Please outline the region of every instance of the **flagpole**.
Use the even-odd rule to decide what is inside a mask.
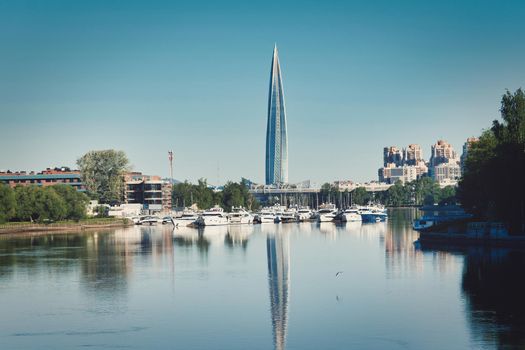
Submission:
[[[168,151],[170,166],[170,181],[172,185],[173,183],[173,153],[172,151]]]

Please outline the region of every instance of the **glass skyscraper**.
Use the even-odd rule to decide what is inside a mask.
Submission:
[[[274,47],[272,62],[269,91],[268,112],[266,142],[266,185],[288,183],[288,149],[287,128],[284,97],[283,87],[277,47]]]

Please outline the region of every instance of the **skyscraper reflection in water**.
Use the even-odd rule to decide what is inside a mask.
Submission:
[[[267,239],[268,278],[269,282],[270,301],[273,333],[274,347],[276,350],[285,349],[286,341],[287,322],[288,314],[288,304],[290,280],[289,279],[289,236],[285,233],[278,232],[274,234],[268,234]]]

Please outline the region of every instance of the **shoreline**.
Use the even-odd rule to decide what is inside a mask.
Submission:
[[[92,223],[86,222],[55,224],[32,224],[28,223],[27,225],[23,224],[4,227],[0,226],[0,237],[14,235],[34,233],[42,234],[53,233],[57,233],[78,232],[86,230],[109,228],[129,227],[134,225],[133,222],[121,219],[117,219],[113,220],[106,220],[109,222],[94,222]]]

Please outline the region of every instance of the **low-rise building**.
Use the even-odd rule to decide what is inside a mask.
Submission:
[[[172,183],[163,180],[158,176],[145,175],[139,172],[127,173],[124,177],[125,183],[124,203],[129,204],[142,204],[144,209],[152,211],[170,211],[172,208]]]
[[[50,186],[58,184],[64,184],[72,186],[78,191],[85,191],[85,187],[82,182],[79,170],[72,170],[67,167],[62,167],[60,168],[47,168],[47,169],[37,173],[33,171],[29,172],[23,171],[18,171],[14,172],[10,171],[0,171],[0,183],[8,185],[11,187],[31,185],[44,186]]]

